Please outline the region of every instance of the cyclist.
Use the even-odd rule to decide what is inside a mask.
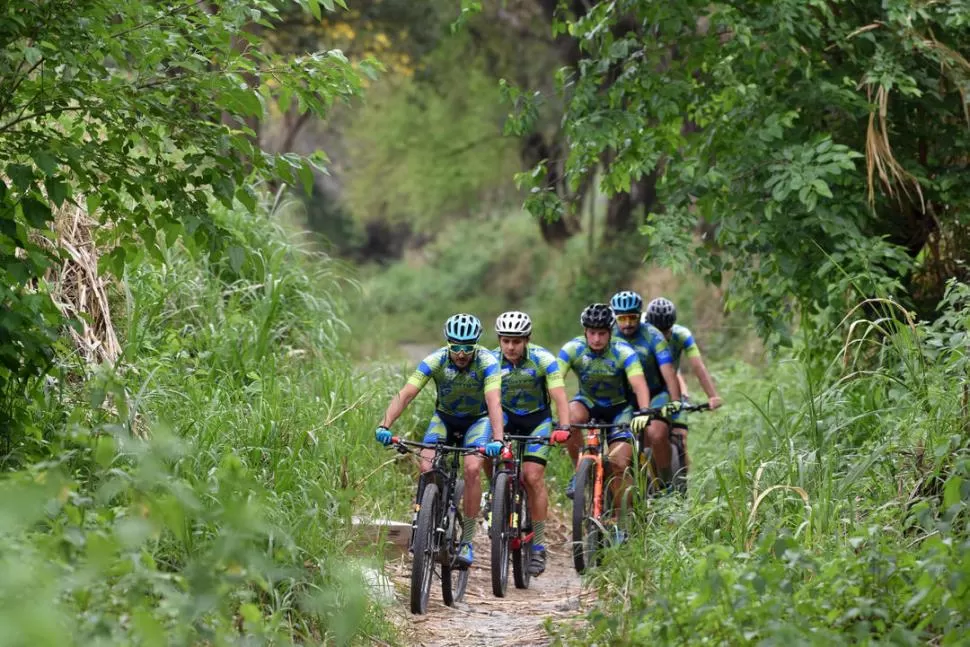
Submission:
[[[645,321],[658,329],[668,343],[674,367],[677,371],[682,397],[687,399],[687,388],[679,372],[681,356],[687,357],[690,362],[691,368],[696,375],[707,397],[711,410],[716,409],[723,404],[690,330],[683,326],[676,324],[676,309],[673,303],[666,298],[661,297],[651,300],[643,316]],[[686,440],[687,424],[678,412],[672,420],[672,427],[682,429]]]
[[[657,408],[666,406],[673,410],[671,415],[676,416],[681,399],[681,389],[673,359],[663,334],[649,323],[641,323],[642,298],[635,292],[626,290],[615,293],[611,299],[611,306],[616,314],[616,333],[634,347],[640,359],[651,396],[650,406]],[[668,423],[665,418],[652,419],[641,417],[632,422],[631,426],[636,433],[641,433],[643,424],[649,421],[646,440],[652,448],[660,478],[667,484],[672,482],[671,456]]]
[[[576,373],[579,383],[578,393],[569,404],[569,419],[572,424],[583,424],[594,418],[605,423],[629,422],[634,409],[627,400],[627,389],[631,388],[635,395],[637,407],[644,408],[649,405],[650,397],[642,366],[635,349],[626,342],[612,337],[614,314],[608,305],[594,302],[583,310],[580,319],[585,334],[566,343],[559,353],[560,366],[564,377],[571,367]],[[622,474],[630,463],[632,454],[632,434],[628,428],[615,428],[606,436],[610,446],[610,464],[615,474]],[[576,467],[582,444],[582,437],[577,429],[572,429],[567,446]],[[572,498],[575,487],[575,474],[567,487],[567,496]],[[615,493],[619,484],[616,479],[612,479]]]
[[[549,399],[555,402],[560,422],[556,428],[558,439],[568,440],[569,424],[569,411],[563,378],[556,357],[545,348],[531,343],[532,321],[526,313],[515,311],[502,313],[496,320],[495,330],[500,346],[493,351],[500,364],[502,383],[502,406],[505,417],[505,430],[513,434],[549,438],[553,429]],[[528,496],[529,512],[533,522],[533,551],[529,569],[530,575],[537,576],[544,572],[546,560],[544,541],[545,521],[547,517],[548,495],[545,483],[545,468],[550,451],[548,444],[531,444],[526,447],[523,459],[522,474]]]
[[[484,447],[487,456],[497,456],[501,451],[504,434],[501,404],[501,376],[497,360],[488,350],[478,344],[482,331],[481,321],[472,314],[455,314],[446,321],[443,332],[448,344],[430,354],[421,362],[404,387],[391,401],[375,434],[378,441],[387,446],[391,441],[390,428],[430,379],[434,380],[437,392],[435,411],[423,439],[425,443],[445,442],[450,445],[462,442],[464,447]],[[476,511],[481,491],[480,477],[483,459],[480,455],[467,455],[464,460],[464,515],[458,559],[464,566],[471,566],[474,558],[471,542],[474,536]],[[421,452],[421,473],[430,471],[434,450],[426,449]]]

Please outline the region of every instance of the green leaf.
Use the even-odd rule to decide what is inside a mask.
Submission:
[[[39,151],[33,155],[33,159],[38,168],[39,168],[48,176],[52,176],[58,172],[58,160],[45,151]]]
[[[326,10],[330,12],[334,12],[335,10],[334,0],[321,0],[323,5],[326,9]]]
[[[22,201],[21,205],[25,219],[29,225],[35,228],[44,228],[49,221],[52,220],[52,213],[49,205],[31,196],[25,196]]]
[[[241,186],[236,190],[235,195],[236,199],[247,208],[250,213],[255,213],[257,205],[257,201],[256,197],[249,186]]]
[[[318,0],[307,0],[308,7],[312,15],[315,19],[320,20],[322,17],[321,11],[319,5]]]
[[[90,192],[86,197],[86,204],[88,216],[89,215],[93,217],[101,203],[101,196],[95,192]]]
[[[47,190],[48,197],[54,205],[60,208],[63,204],[70,194],[70,187],[58,177],[49,177],[45,182],[45,186]]]
[[[30,66],[34,65],[40,61],[43,57],[42,53],[37,47],[29,46],[24,48],[24,59]]]
[[[23,192],[28,190],[32,183],[34,178],[33,169],[29,166],[15,163],[11,163],[6,166],[6,174],[10,177],[13,182],[14,186]]]
[[[945,510],[961,502],[961,490],[963,479],[959,476],[954,475],[947,480],[944,489],[944,495],[943,500]]]
[[[815,179],[812,183],[812,185],[815,189],[816,193],[823,196],[828,198],[832,198],[833,194],[830,189],[827,183],[820,179]]]
[[[309,196],[312,195],[314,184],[314,176],[312,167],[309,162],[310,161],[303,159],[298,171],[299,177],[302,182],[305,193]]]
[[[231,245],[228,249],[228,255],[231,267],[234,273],[239,274],[246,256],[245,249],[237,245]]]

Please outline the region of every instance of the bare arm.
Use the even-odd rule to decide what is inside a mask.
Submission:
[[[493,432],[491,440],[500,442],[504,440],[504,427],[503,414],[501,404],[501,389],[495,389],[485,393],[486,405]]]
[[[549,389],[550,398],[554,401],[556,407],[560,426],[569,426],[569,410],[565,387],[554,387]]]
[[[701,356],[690,357],[691,365],[694,372],[695,372],[702,387],[708,397],[711,409],[717,409],[721,404],[721,399],[718,395],[712,379]]]
[[[628,376],[628,381],[636,397],[639,410],[640,409],[644,409],[649,407],[650,401],[650,393],[645,379],[643,375],[636,375],[632,376]]]
[[[419,389],[415,386],[411,384],[406,384],[397,395],[393,397],[383,417],[381,425],[389,429],[419,393]]]
[[[686,400],[688,396],[688,390],[684,379],[680,371],[678,369],[677,376],[677,380],[680,387],[681,392],[681,396]]]
[[[681,400],[681,391],[679,379],[675,370],[673,364],[664,364],[660,366],[660,370],[667,386],[671,401],[677,401]]]

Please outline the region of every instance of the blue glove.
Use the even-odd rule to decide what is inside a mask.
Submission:
[[[390,431],[386,428],[382,426],[379,426],[376,431],[375,436],[377,441],[386,446],[391,444],[392,435]]]
[[[491,457],[498,456],[501,452],[503,446],[500,441],[492,441],[486,444],[485,449],[486,456]]]

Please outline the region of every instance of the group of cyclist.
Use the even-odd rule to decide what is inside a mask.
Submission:
[[[531,342],[532,321],[525,312],[503,312],[494,323],[499,346],[491,350],[479,344],[484,328],[476,316],[462,313],[451,316],[443,327],[447,344],[426,357],[391,401],[375,434],[379,443],[391,444],[391,427],[430,379],[438,390],[435,410],[423,439],[425,443],[444,442],[482,448],[486,457],[497,457],[502,451],[506,431],[565,443],[575,467],[582,445],[582,435],[573,426],[593,420],[606,423],[630,423],[616,428],[606,437],[610,447],[610,464],[619,478],[623,478],[632,459],[634,434],[642,433],[652,448],[660,478],[667,484],[672,482],[669,425],[687,430],[679,409],[687,393],[679,369],[681,357],[688,357],[713,410],[722,404],[690,330],[676,323],[676,306],[665,298],[655,298],[644,309],[642,297],[629,289],[614,294],[609,304],[595,302],[584,309],[579,319],[585,333],[567,342],[557,355]],[[546,569],[545,526],[548,504],[544,470],[551,450],[546,442],[527,445],[522,465],[534,535],[530,574],[537,577]],[[485,458],[472,454],[464,457],[464,513],[458,561],[468,567],[474,560],[472,544],[481,492],[481,474]],[[564,379],[569,370],[576,372],[579,390],[568,403]],[[422,450],[421,472],[429,471],[433,450]],[[663,417],[640,415],[640,409],[663,408]],[[567,487],[566,496],[574,496],[575,476]],[[555,404],[559,424],[553,423],[550,401]]]

